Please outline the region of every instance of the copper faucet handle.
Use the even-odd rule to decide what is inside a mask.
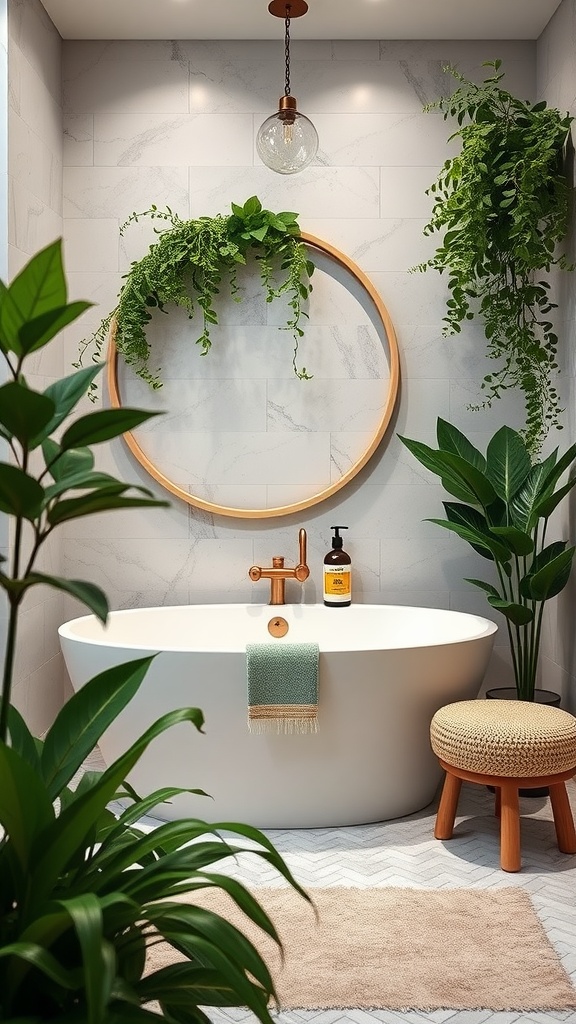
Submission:
[[[249,576],[251,580],[255,582],[261,579],[262,573],[262,569],[258,566],[252,566],[249,570]]]
[[[294,571],[295,579],[302,583],[306,581],[310,574],[310,570],[307,564],[301,564],[297,565]]]

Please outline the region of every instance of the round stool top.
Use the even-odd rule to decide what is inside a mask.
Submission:
[[[440,709],[433,717],[430,730],[431,745],[435,754],[449,765],[480,774],[508,777],[534,777],[558,774],[576,767],[576,718],[567,712],[557,708],[530,702],[510,700],[484,700],[480,699],[453,703]]]

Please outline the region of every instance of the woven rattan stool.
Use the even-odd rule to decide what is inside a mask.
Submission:
[[[571,854],[576,853],[576,834],[565,783],[576,774],[576,718],[561,709],[529,702],[502,700],[473,700],[454,703],[441,708],[433,717],[430,731],[431,745],[446,773],[434,833],[437,839],[451,839],[462,780],[495,787],[496,797],[495,813],[500,816],[500,864],[504,871],[519,871],[521,866],[520,842],[519,789],[548,785],[559,851]]]

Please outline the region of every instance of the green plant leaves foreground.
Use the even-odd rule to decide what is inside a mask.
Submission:
[[[309,379],[306,367],[297,366],[298,345],[303,333],[302,323],[308,316],[304,306],[312,289],[310,281],[314,266],[300,237],[297,214],[292,212],[275,213],[263,208],[257,196],[252,196],[242,205],[231,203],[232,215],[183,220],[169,208],[160,211],[155,205],[140,213],[133,213],[121,229],[121,233],[132,223],[146,217],[165,223],[164,227],[157,230],[159,237],[141,260],[133,262],[122,286],[115,309],[103,319],[97,331],[80,346],[79,366],[87,348],[93,348],[98,358],[113,325],[117,350],[137,374],[156,388],[161,386],[159,375],[148,368],[150,348],[145,331],[155,311],[167,313],[171,305],[183,307],[192,319],[197,311],[202,317],[202,330],[196,342],[205,356],[211,347],[211,326],[219,324],[216,301],[225,282],[234,301],[240,301],[241,295],[237,280],[237,269],[252,257],[256,259],[266,303],[285,295],[289,312],[284,329],[293,337],[292,366],[297,377]]]
[[[220,832],[250,840],[250,853],[261,856],[299,889],[275,849],[257,829],[235,824],[210,825],[196,819],[168,822],[150,834],[135,827],[134,821],[162,801],[186,791],[175,786],[140,799],[134,795],[118,820],[106,810],[111,797],[123,793],[123,779],[152,740],[175,723],[188,721],[201,730],[203,717],[194,707],[172,711],[155,723],[107,771],[91,773],[74,793],[67,785],[103,732],[136,694],[152,658],[145,658],[107,670],[87,684],[63,708],[42,744],[33,740],[15,709],[10,716],[11,747],[0,742],[0,825],[7,835],[0,847],[0,898],[2,909],[2,941],[0,945],[0,1019],[77,1020],[106,1024],[112,1019],[131,1020],[151,1002],[159,1000],[165,1019],[203,1020],[199,1005],[247,1005],[260,1021],[271,1021],[267,1006],[275,991],[271,976],[259,954],[237,929],[210,911],[172,901],[174,896],[213,886],[226,889],[246,915],[278,942],[275,928],[255,899],[236,881],[206,871],[213,863],[244,850],[220,836]],[[161,938],[187,959],[174,970],[165,968],[143,976],[146,949]],[[61,800],[60,814],[55,813],[54,800]],[[11,912],[6,914],[6,899],[10,899]]]
[[[538,660],[543,603],[561,592],[568,581],[576,548],[567,546],[562,540],[546,544],[547,523],[551,514],[576,483],[576,475],[557,488],[562,476],[576,458],[576,445],[572,445],[560,458],[556,450],[544,460],[533,464],[526,445],[520,434],[508,427],[502,427],[489,442],[485,457],[452,425],[439,417],[437,425],[438,450],[403,436],[400,440],[422,464],[441,479],[443,487],[460,501],[443,503],[447,518],[430,520],[468,542],[476,552],[494,564],[496,578],[487,582],[473,578],[467,581],[485,592],[488,603],[504,615],[508,625],[518,692],[526,699],[532,699]]]

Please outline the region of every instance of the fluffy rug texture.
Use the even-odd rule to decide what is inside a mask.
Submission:
[[[309,889],[319,919],[305,901],[288,888],[262,888],[253,892],[276,925],[285,946],[285,960],[283,964],[274,944],[247,921],[226,894],[215,891],[196,894],[191,902],[208,907],[238,926],[260,950],[273,973],[282,1009],[317,1009],[350,1008],[432,1011],[436,1009],[555,1010],[576,1008],[576,993],[536,914],[526,891],[513,887],[486,891],[466,889],[425,890],[405,888],[335,888]],[[150,950],[147,972],[181,959],[163,945]]]

